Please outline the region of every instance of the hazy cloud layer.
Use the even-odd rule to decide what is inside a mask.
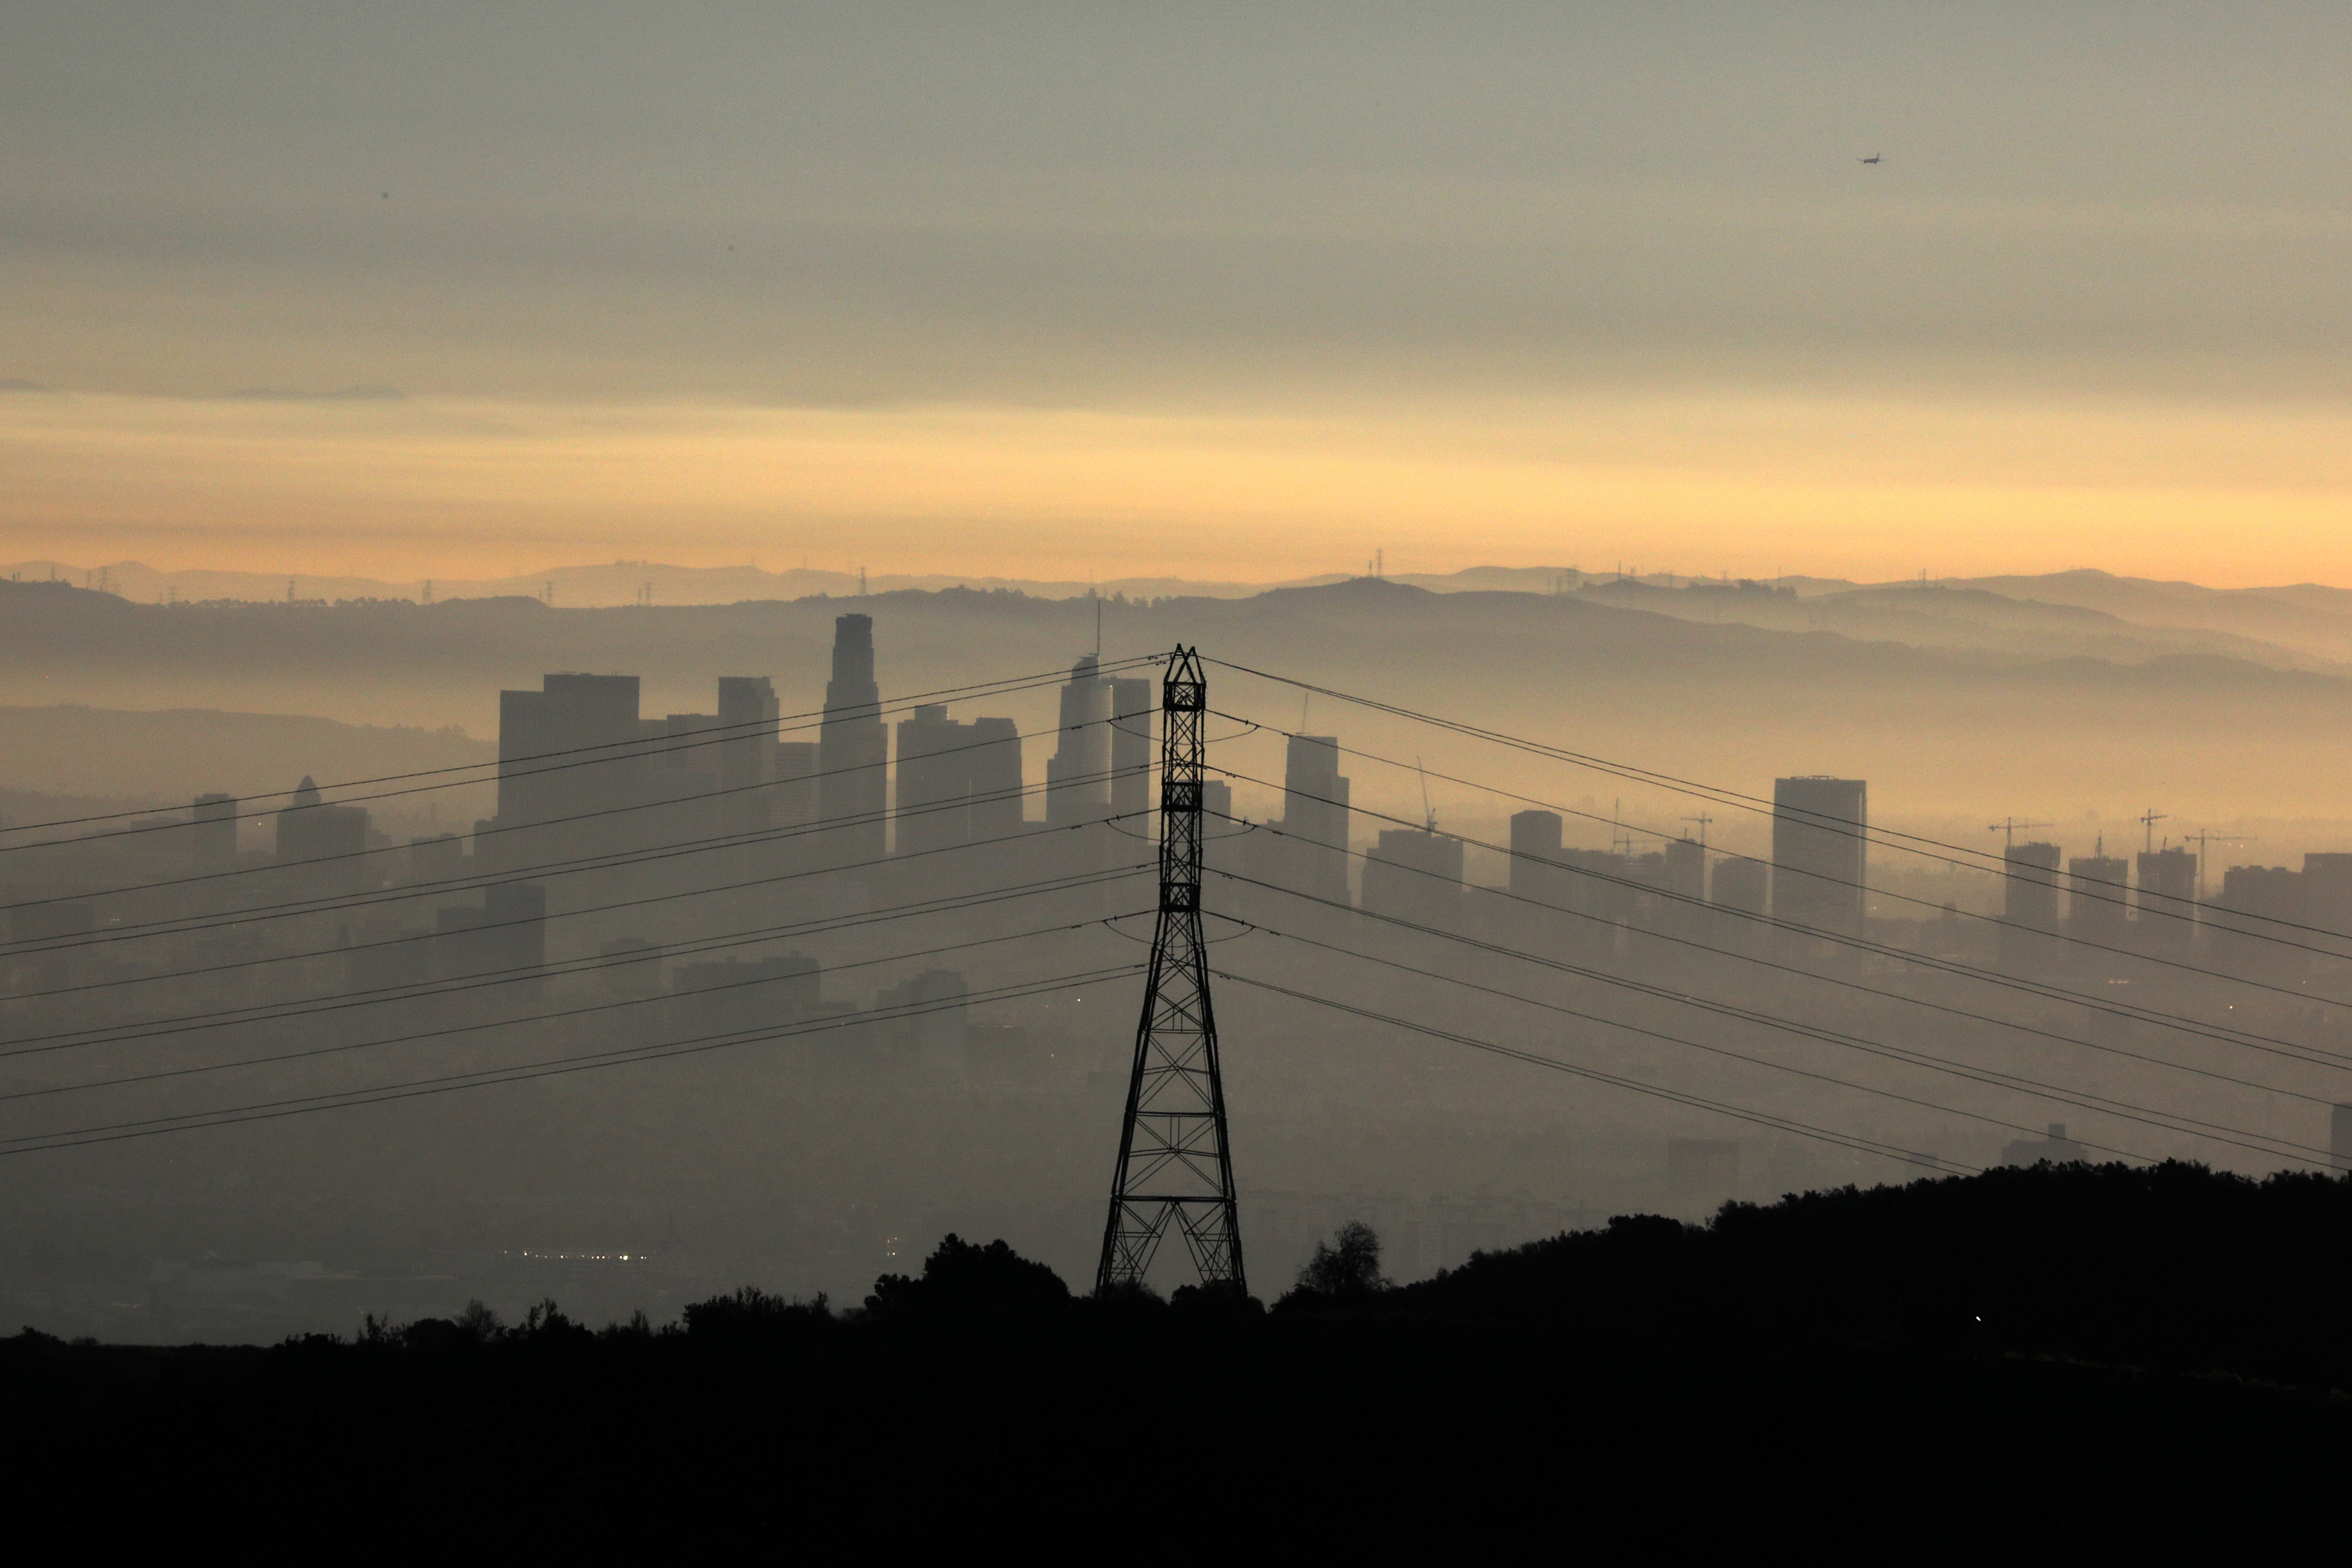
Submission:
[[[1883,5],[1222,5],[1163,15],[1130,5],[621,6],[344,8],[226,5],[21,8],[0,24],[0,374],[48,385],[178,397],[395,386],[419,398],[855,408],[902,404],[1317,422],[1378,447],[1403,426],[1424,446],[1507,405],[1520,424],[1596,405],[1633,464],[1711,471],[1770,445],[1768,467],[1834,467],[1810,431],[1859,431],[1852,482],[1902,469],[1951,489],[1905,527],[1907,560],[1979,490],[2087,482],[2209,490],[2325,488],[2305,443],[2341,444],[2352,213],[2344,181],[2352,17],[2329,5],[1979,6],[1948,14]],[[1694,554],[1780,525],[1710,497],[1695,532],[1672,486],[1643,501],[1598,503],[1609,527],[1575,558],[1665,524],[1665,549]],[[675,514],[646,525],[672,552],[738,554],[757,526]],[[1466,478],[1425,519],[1433,544],[1511,508]],[[2034,526],[2060,559],[1969,559],[1958,570],[2099,562],[2109,533]],[[1819,569],[1884,570],[1834,555],[1862,538],[1839,523],[1826,560],[1801,536],[1759,547]],[[1076,508],[1097,531],[1138,511],[1131,479]],[[569,512],[548,520],[560,540],[604,541],[612,530]],[[1363,532],[1402,526],[1375,510],[1342,519],[1350,559]],[[53,518],[58,550],[110,511]],[[879,494],[824,516],[906,515]],[[2295,577],[2294,542],[2248,578]],[[2222,432],[2178,448],[2168,433],[2184,421]],[[1060,510],[1052,485],[1010,510]]]

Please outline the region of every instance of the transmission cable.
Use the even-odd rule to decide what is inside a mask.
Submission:
[[[1998,973],[1780,917],[1699,900],[1670,890],[1456,834],[1448,836],[1460,842],[1559,872],[1565,872],[1695,909],[1706,910],[1777,930],[1784,930],[1920,968],[2138,1021],[2152,1023],[2201,1037],[2320,1065],[2343,1065],[2343,1055],[2262,1035],[2255,1031],[2224,1027],[2126,1002],[2088,995],[2053,984]],[[1947,1011],[1955,1010],[1897,993],[1885,992],[1798,967],[1697,943],[1652,930],[1640,934],[1747,960],[1763,966],[1832,984],[1845,985]],[[1358,814],[1420,831],[1423,826],[1367,808],[1349,807]],[[1223,776],[1272,788],[1282,788],[1252,774],[1219,768]],[[1573,916],[1610,923],[1605,918],[1561,906],[1539,904]],[[1534,903],[1495,888],[1479,891]],[[1304,800],[1325,800],[1306,791],[1292,791]],[[1304,838],[1266,826],[1265,830],[1286,837]],[[2052,1036],[2084,1045],[2070,1037]]]
[[[661,993],[516,1016],[257,1057],[152,1070],[116,1077],[0,1093],[1,1103],[348,1053],[389,1045],[409,1044],[501,1028],[532,1026],[550,1020],[595,1016],[631,1007],[707,997],[758,985],[786,984],[805,974],[763,974],[678,992]],[[910,962],[999,943],[1083,930],[1100,922],[1088,919],[943,944],[922,949],[838,963],[817,972],[822,975],[884,964]]]
[[[1944,1058],[1612,976],[1409,921],[1312,898],[1317,902],[1433,936],[1457,941],[1486,952],[1583,975],[1654,997],[1886,1059],[1944,1073],[1989,1087],[2053,1100],[2096,1114],[2110,1114],[2167,1131],[2204,1138],[2268,1156],[2280,1155],[2325,1167],[2328,1151],[2252,1131],[2073,1090],[1992,1069],[1979,1069]],[[1630,1033],[2026,1133],[2040,1131],[2032,1126],[1745,1054],[1437,972],[1261,925],[1259,929],[1305,945]],[[2154,1163],[2155,1157],[2124,1148],[2077,1140],[2103,1152]]]
[[[1843,1133],[1773,1114],[1640,1081],[1520,1048],[1441,1028],[1228,971],[1211,969],[1216,978],[1289,997],[1367,1020],[1385,1024],[1499,1056],[1769,1128],[1943,1173],[1980,1173],[1982,1168],[1847,1133]]]
[[[656,796],[562,816],[479,828],[472,836],[478,850],[479,840],[509,833],[540,832],[561,826],[644,811],[694,809],[730,796],[782,788],[889,766],[887,758],[798,775],[791,780],[772,780],[702,791],[688,796],[666,798]],[[316,868],[392,854],[389,848],[366,848],[291,861],[279,859],[221,870],[0,905],[1,912],[65,902],[87,901],[241,877],[282,872],[307,872]],[[1045,790],[1071,787],[1102,777],[1117,777],[1135,770],[1113,768],[1076,779],[1046,782]],[[926,756],[938,757],[1007,744],[1001,738],[941,748]],[[859,814],[857,819],[868,821],[889,816],[887,810]],[[1070,732],[1095,723],[1110,724],[1110,720],[1087,720],[1067,728]],[[70,848],[87,840],[63,840],[58,847]],[[1017,792],[998,792],[985,799],[1000,799]]]
[[[856,916],[828,917],[687,940],[654,953],[646,950],[590,955],[549,965],[520,965],[454,976],[218,1012],[16,1038],[0,1059],[86,1047],[141,1044],[182,1034],[279,1023],[288,1019],[362,1007],[435,1000],[474,991],[623,968],[657,957],[664,961],[793,937],[832,933],[899,920],[955,913],[1015,899],[1108,885],[1150,869],[1135,866],[936,899]],[[490,1027],[524,1020],[506,1019],[467,1027]]]
[[[1010,1000],[1068,990],[1139,973],[1142,965],[1130,963],[1041,982],[1024,983],[895,1011],[877,1010],[841,1018],[813,1020],[769,1032],[706,1037],[688,1041],[565,1057],[528,1068],[485,1069],[341,1092],[345,1098],[312,1096],[92,1128],[68,1132],[27,1135],[12,1146],[0,1146],[0,1156],[25,1154],[286,1117],[557,1076],[796,1037],[802,1035],[927,1015],[981,1003]],[[40,1136],[54,1142],[30,1142]],[[180,1125],[155,1125],[176,1121]]]
[[[1204,656],[1204,662],[1365,708],[1627,780],[1762,815],[1807,818],[1806,826],[1991,875],[2046,887],[2051,884],[2010,869],[2005,859],[1995,866],[1978,863],[1992,859],[1988,852],[1800,807],[1787,806],[1723,786],[1695,782],[1474,725]],[[2200,900],[2142,888],[2143,910],[2194,922]],[[2252,920],[2352,943],[2352,934],[2246,911],[2228,910],[2233,919]],[[2144,901],[2148,897],[2189,906],[2188,911],[2147,908]],[[2298,947],[2305,945],[2252,931],[2239,933]],[[2347,956],[2339,950],[2311,948],[2330,956]],[[2099,901],[2123,902],[2091,893]],[[1955,861],[1952,854],[1970,858]]]
[[[641,759],[729,742],[765,738],[770,724],[779,726],[772,733],[793,733],[822,727],[826,710],[822,709],[733,724],[699,727],[688,732],[691,740],[662,735],[593,743],[589,745],[315,785],[322,793],[491,768],[503,770],[512,763],[604,753],[551,768],[524,770],[512,776],[530,777],[571,767]],[[947,700],[974,700],[1051,686],[1068,680],[1069,671],[1047,671],[905,696],[875,705],[872,717]],[[190,829],[194,823],[174,821],[60,840],[0,846],[0,854],[15,849],[79,844],[144,833]],[[154,816],[154,807],[1,826],[0,834],[19,834],[95,822]],[[498,774],[325,802],[339,805],[498,782]],[[1166,656],[1150,654],[1115,661],[1100,668],[1110,673],[1158,663]],[[255,820],[289,808],[273,808],[210,819],[223,821]],[[297,791],[272,791],[260,798],[291,797]]]

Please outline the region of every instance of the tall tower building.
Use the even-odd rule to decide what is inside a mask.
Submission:
[[[949,718],[945,705],[924,705],[898,725],[895,854],[922,854],[977,842],[1000,840],[1018,832],[1022,822],[1021,758],[1017,728],[1010,718],[982,718],[960,723]],[[927,875],[946,874],[951,868],[935,866]]]
[[[1098,675],[1098,659],[1090,654],[1078,658],[1060,693],[1057,747],[1048,761],[1045,821],[1055,826],[1104,819],[1112,810],[1113,714],[1114,685]]]
[[[757,831],[772,823],[776,756],[781,710],[770,679],[762,677],[719,677],[716,721],[722,737],[709,750],[716,753],[717,785],[720,793],[720,819],[730,832]]]
[[[1776,779],[1772,841],[1772,901],[1774,917],[1843,934],[1860,934],[1864,921],[1866,855],[1866,782],[1813,775]]]
[[[636,800],[648,753],[640,733],[638,677],[564,673],[545,675],[541,690],[501,691],[497,821],[501,827],[523,827]]]
[[[1158,696],[1150,678],[1111,678],[1110,767],[1112,774],[1110,809],[1113,814],[1136,820],[1138,827],[1152,805],[1150,784]]]
[[[884,855],[887,839],[888,734],[880,717],[871,617],[862,613],[836,616],[831,677],[827,685],[819,742],[819,817],[830,824],[825,840],[830,858],[839,864],[877,861]]]
[[[1284,833],[1292,842],[1292,859],[1286,880],[1314,897],[1347,903],[1349,820],[1349,780],[1339,773],[1339,752],[1336,737],[1295,735],[1288,738],[1286,755]]]
[[[1562,818],[1553,812],[1528,809],[1513,815],[1509,820],[1509,839],[1512,857],[1509,870],[1509,888],[1514,897],[1556,907],[1565,907],[1564,877],[1559,868],[1562,847]]]
[[[205,794],[194,797],[192,814],[192,858],[201,870],[225,869],[235,862],[237,848],[239,800],[225,794]]]
[[[2149,955],[2175,961],[2186,959],[2193,951],[2197,922],[2198,858],[2181,847],[2140,852],[2136,858],[2137,889],[2135,911],[2136,946]]]
[[[2050,966],[2058,957],[2053,939],[2059,928],[2058,909],[2060,847],[2047,843],[2010,844],[2004,850],[2004,922],[1999,937],[2002,967],[2012,972]]]
[[[2066,920],[2070,933],[2084,942],[2112,949],[2122,946],[2128,933],[2126,922],[2129,871],[2128,862],[2120,857],[2106,857],[2102,850],[2091,857],[2075,857],[2067,861],[2068,904]],[[2111,956],[2087,948],[2082,951],[2088,959],[2112,962]]]

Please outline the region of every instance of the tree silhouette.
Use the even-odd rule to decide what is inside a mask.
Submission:
[[[1352,1221],[1340,1226],[1330,1242],[1318,1241],[1310,1260],[1299,1270],[1297,1289],[1338,1300],[1360,1301],[1389,1289],[1391,1283],[1381,1274],[1381,1245],[1375,1230],[1361,1221]]]
[[[945,1312],[971,1315],[1027,1314],[1052,1310],[1070,1300],[1067,1286],[1048,1266],[1019,1257],[1001,1237],[982,1247],[950,1234],[926,1261],[920,1277],[888,1274],[879,1277],[866,1304],[869,1312],[881,1317]]]

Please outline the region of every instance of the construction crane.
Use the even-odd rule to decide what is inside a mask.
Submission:
[[[1436,833],[1437,820],[1430,803],[1425,770],[1423,766],[1421,757],[1417,754],[1415,764],[1419,777],[1424,809],[1424,831],[1433,836]]]
[[[2153,826],[2156,822],[2168,819],[2168,814],[2161,814],[2155,812],[2151,806],[2141,817],[2136,819],[2143,825],[2147,834],[2146,849],[2152,853],[2155,847],[2153,840]]]
[[[1699,828],[1699,837],[1698,841],[1703,849],[1706,846],[1707,826],[1715,820],[1710,815],[1703,813],[1694,816],[1685,816],[1681,820],[1690,823],[1696,823]]]
[[[2010,817],[1988,826],[1988,831],[2003,831],[2005,835],[2005,847],[2014,846],[2014,835],[2016,831],[2028,830],[2053,826],[2053,823],[2022,820]]]
[[[2199,846],[2197,879],[2197,900],[2200,904],[2205,903],[2205,876],[2207,868],[2209,841],[2220,841],[2226,845],[2249,844],[2261,841],[2257,836],[2230,837],[2212,835],[2210,830],[2200,829],[2199,833],[2192,835],[2184,835],[2184,844],[2193,842]]]

